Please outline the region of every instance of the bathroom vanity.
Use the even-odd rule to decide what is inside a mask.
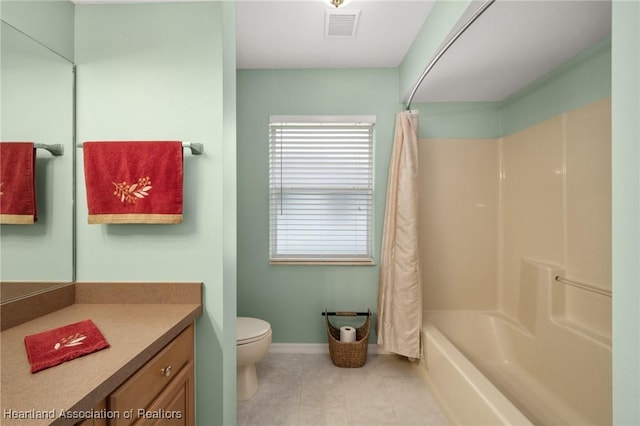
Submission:
[[[0,416],[2,425],[124,425],[137,424],[194,425],[194,320],[202,313],[202,283],[75,283],[74,288],[74,303],[52,312],[2,331]],[[25,336],[91,318],[109,343],[110,347],[32,374],[24,346]]]
[[[194,379],[194,328],[191,324],[175,338],[171,342],[105,399],[99,402],[91,411],[106,416],[95,419],[85,419],[80,426],[121,425],[129,425],[141,420],[145,420],[152,424],[157,422],[163,424],[194,425],[193,383]]]

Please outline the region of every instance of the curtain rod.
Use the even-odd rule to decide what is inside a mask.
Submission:
[[[451,46],[476,20],[479,17],[496,1],[494,0],[486,0],[474,14],[452,38],[447,43],[437,54],[425,69],[411,92],[409,96],[405,110],[410,110],[413,99],[418,89],[426,76],[444,54]]]

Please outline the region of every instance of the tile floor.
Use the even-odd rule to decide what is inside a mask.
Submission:
[[[393,355],[369,355],[365,367],[352,369],[334,367],[328,354],[269,354],[257,364],[260,387],[251,400],[238,402],[237,426],[357,426],[395,425],[400,426],[435,426],[448,425],[447,421],[431,395],[416,365],[409,362],[404,358]]]

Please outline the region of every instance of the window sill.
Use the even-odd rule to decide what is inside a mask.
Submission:
[[[269,259],[269,265],[309,265],[332,266],[375,266],[376,264],[373,259],[347,259],[343,260],[333,259],[324,260],[310,259]]]

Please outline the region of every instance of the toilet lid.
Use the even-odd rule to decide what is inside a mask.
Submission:
[[[237,317],[237,344],[249,343],[256,340],[270,332],[271,328],[269,323],[260,319],[248,317]]]

